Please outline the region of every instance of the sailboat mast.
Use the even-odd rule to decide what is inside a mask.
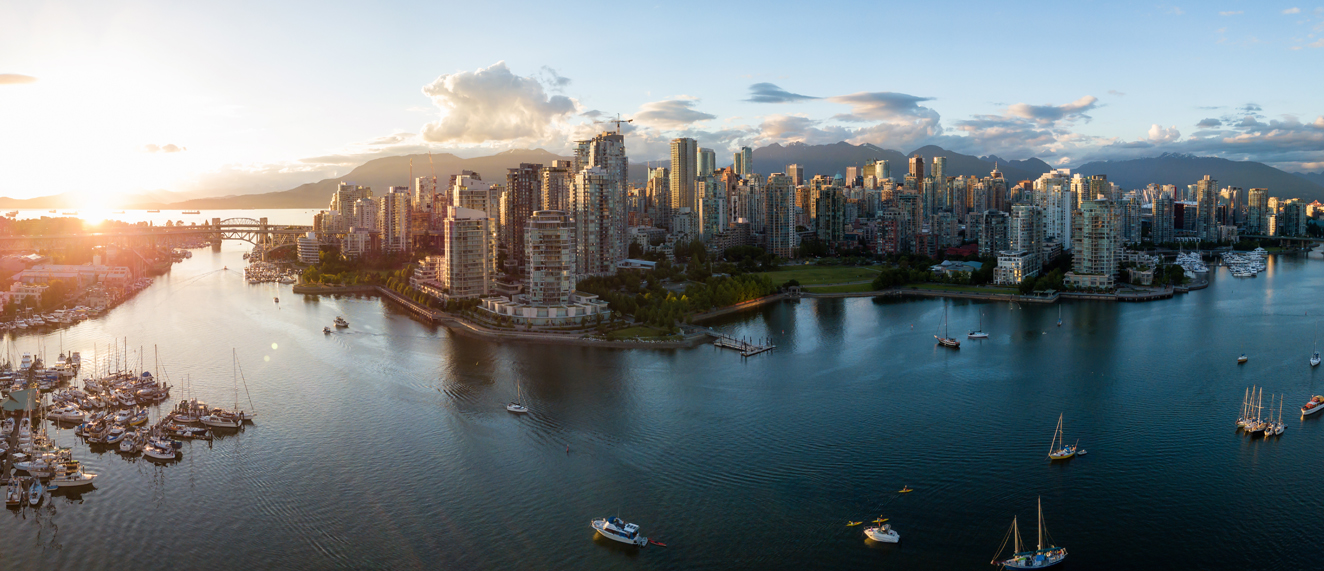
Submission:
[[[1043,528],[1042,505],[1042,501],[1039,497],[1038,504],[1038,545],[1037,549],[1040,550],[1044,549],[1043,542]]]
[[[1013,525],[1015,540],[1015,549],[1013,554],[1020,553],[1023,549],[1018,527],[1017,519],[1014,515]]]

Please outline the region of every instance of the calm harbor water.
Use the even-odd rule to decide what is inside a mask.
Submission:
[[[736,336],[773,337],[779,350],[747,360],[709,346],[670,352],[491,343],[420,323],[375,297],[305,298],[276,283],[249,287],[242,278],[241,246],[227,242],[221,253],[200,250],[138,296],[104,316],[48,336],[19,336],[18,351],[80,350],[85,360],[120,338],[153,369],[154,349],[177,388],[187,376],[200,399],[233,403],[231,348],[237,350],[259,418],[248,430],[210,443],[185,443],[182,461],[166,467],[90,451],[67,430],[58,436],[99,478],[94,490],[59,497],[39,510],[0,511],[0,566],[17,569],[225,569],[241,568],[652,569],[806,568],[985,569],[1015,514],[1027,542],[1033,542],[1036,498],[1042,496],[1049,532],[1070,551],[1069,568],[1299,569],[1316,561],[1311,547],[1324,528],[1316,513],[1323,498],[1324,418],[1299,419],[1295,410],[1324,384],[1308,364],[1324,264],[1301,257],[1277,258],[1258,279],[1238,280],[1218,269],[1210,288],[1167,301],[1139,304],[1065,303],[1059,329],[1057,307],[954,301],[949,304],[951,331],[963,334],[959,352],[936,348],[932,336],[943,312],[943,301],[877,301],[865,298],[786,302],[723,318],[712,325]],[[1267,441],[1239,436],[1233,426],[1245,387],[1256,384],[1287,396],[1285,435]],[[618,513],[670,547],[635,551],[594,539],[589,519]],[[888,516],[903,538],[897,546],[866,545],[861,529],[844,523]],[[1089,455],[1053,465],[1044,459],[1060,413],[1070,442],[1078,439]],[[519,418],[504,411],[518,383],[533,413]],[[337,315],[347,316],[352,328],[327,336],[320,331]],[[989,341],[964,340],[982,314]]]

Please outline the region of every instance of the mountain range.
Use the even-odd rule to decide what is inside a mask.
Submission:
[[[450,175],[466,170],[477,172],[488,180],[504,180],[506,169],[525,163],[549,164],[553,161],[571,159],[542,149],[515,149],[484,157],[462,158],[452,154],[433,154],[431,169],[426,154],[387,157],[370,160],[343,176],[310,182],[285,191],[215,197],[160,191],[142,193],[121,199],[119,207],[134,209],[209,209],[324,208],[340,181],[373,187],[380,194],[389,186],[409,186],[410,162],[413,158],[413,176],[425,176],[435,171],[443,186]],[[1038,158],[1007,160],[992,155],[983,157],[962,154],[930,145],[905,153],[868,144],[860,145],[843,142],[823,145],[774,144],[753,150],[753,170],[763,175],[785,171],[788,164],[799,164],[808,174],[844,175],[848,166],[863,166],[870,160],[889,160],[893,178],[900,180],[908,171],[908,158],[923,156],[928,167],[933,157],[947,157],[946,175],[985,176],[997,167],[1011,183],[1035,179],[1053,168]],[[1164,154],[1157,157],[1117,161],[1095,161],[1072,170],[1085,175],[1106,174],[1109,180],[1129,189],[1142,188],[1150,183],[1183,185],[1193,183],[1209,174],[1223,186],[1268,188],[1272,196],[1324,201],[1324,173],[1289,173],[1261,163],[1181,154]],[[79,208],[80,198],[72,193],[25,199],[0,198],[0,209],[60,209]],[[669,161],[636,162],[630,170],[630,182],[641,183],[646,179],[646,166],[669,166]]]

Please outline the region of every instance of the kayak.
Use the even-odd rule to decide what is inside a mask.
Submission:
[[[903,489],[898,491],[898,493],[908,493],[913,491],[914,490],[907,487],[903,488]]]
[[[860,525],[863,523],[862,521],[858,522],[852,522],[848,521],[847,526],[855,526]]]

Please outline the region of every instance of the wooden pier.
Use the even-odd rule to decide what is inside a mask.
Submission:
[[[749,357],[775,349],[776,346],[771,344],[761,345],[723,335],[718,335],[717,339],[714,343],[715,347],[733,349],[739,351],[742,357]]]

